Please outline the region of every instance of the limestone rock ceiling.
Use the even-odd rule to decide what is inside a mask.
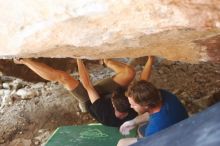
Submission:
[[[0,9],[1,13],[0,18],[0,58],[23,57],[54,57],[58,58],[69,57],[74,58],[78,57],[83,58],[94,59],[114,57],[138,57],[148,55],[155,55],[164,57],[168,59],[196,63],[200,61],[207,61],[220,62],[220,0],[146,0],[142,1],[138,0],[64,0],[4,0],[0,0]]]

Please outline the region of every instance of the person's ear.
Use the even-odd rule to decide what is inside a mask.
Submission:
[[[144,108],[146,109],[150,109],[148,108],[150,107],[145,105]]]

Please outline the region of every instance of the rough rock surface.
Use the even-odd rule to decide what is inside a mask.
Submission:
[[[22,57],[70,57],[74,58],[78,57],[91,59],[115,57],[134,57],[150,55],[162,56],[170,60],[176,60],[190,62],[209,61],[220,62],[220,12],[220,0],[146,0],[142,1],[138,0],[73,0],[8,0],[6,1],[0,0],[0,9],[2,13],[0,17],[0,50],[1,58],[13,57],[17,56]]]

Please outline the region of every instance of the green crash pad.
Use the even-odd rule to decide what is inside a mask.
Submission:
[[[44,146],[116,146],[119,139],[124,138],[125,138],[125,136],[122,136],[119,131],[118,128],[105,126],[100,124],[99,125],[95,124],[97,125],[91,125],[71,126],[65,126],[57,128],[57,129],[51,137],[47,142],[48,143]],[[133,137],[137,136],[135,130],[131,132],[129,136],[126,136],[127,137]]]

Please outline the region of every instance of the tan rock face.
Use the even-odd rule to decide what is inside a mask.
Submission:
[[[171,60],[177,60],[189,62],[209,61],[220,62],[220,0],[145,0],[143,1],[137,0],[79,0],[9,0],[5,1],[1,0],[0,9],[2,15],[0,17],[0,58],[17,56],[22,57],[76,57],[94,59],[112,57],[138,57],[148,55],[153,55],[162,56]]]

